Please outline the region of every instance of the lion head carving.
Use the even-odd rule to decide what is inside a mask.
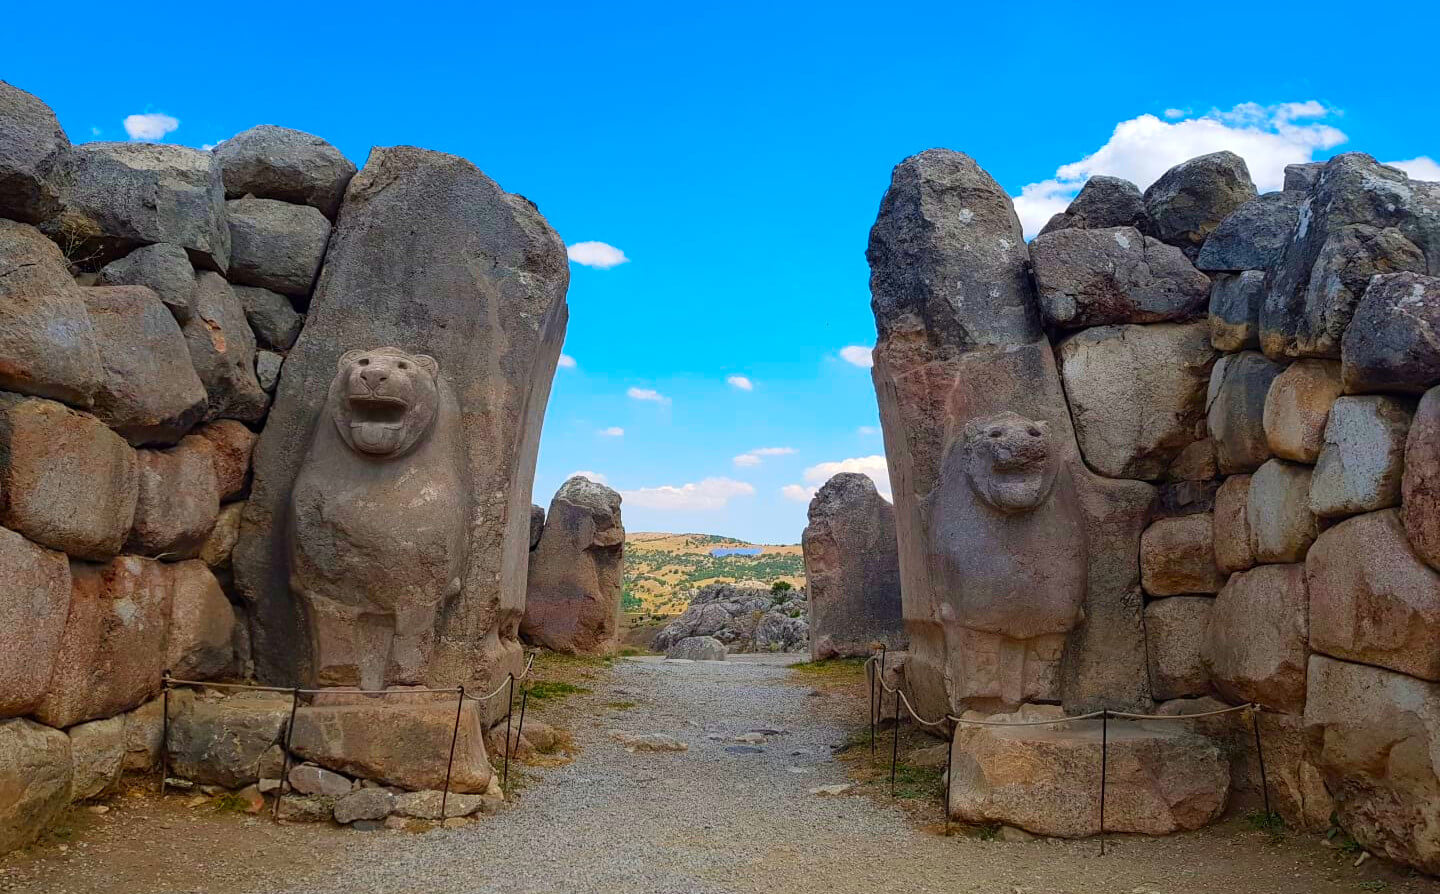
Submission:
[[[339,359],[337,375],[330,389],[329,401],[338,433],[347,446],[358,453],[377,458],[392,458],[406,454],[430,432],[439,411],[438,364],[432,356],[411,354],[393,346],[349,351]]]
[[[967,422],[965,427],[966,473],[974,490],[986,504],[1005,514],[1028,512],[1038,507],[1050,494],[1058,471],[1048,424],[1006,411]]]

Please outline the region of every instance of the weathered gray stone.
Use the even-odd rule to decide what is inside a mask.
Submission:
[[[1152,233],[1162,241],[1180,247],[1191,260],[1196,258],[1206,240],[1231,213],[1256,197],[1257,193],[1244,160],[1234,153],[1222,151],[1193,158],[1170,169],[1145,190],[1143,198]]]
[[[1318,533],[1318,524],[1310,508],[1310,494],[1312,487],[1312,472],[1311,467],[1279,460],[1270,460],[1251,476],[1246,512],[1252,556],[1257,563],[1286,563],[1302,561]]]
[[[1224,218],[1205,240],[1196,260],[1196,267],[1203,271],[1262,271],[1279,261],[1298,223],[1300,207],[1305,198],[1304,193],[1288,191],[1267,193],[1245,202]]]
[[[1233,574],[1214,602],[1201,657],[1216,689],[1232,703],[1257,702],[1271,709],[1300,714],[1306,701],[1306,660],[1308,656],[1308,608],[1304,564],[1266,565]]]
[[[1306,559],[1307,580],[1310,591],[1310,639],[1313,650],[1338,658],[1383,667],[1431,681],[1440,681],[1440,650],[1434,646],[1440,638],[1440,575],[1417,558],[1408,541],[1397,510],[1385,510],[1345,520],[1321,534]]]
[[[1171,462],[1165,473],[1164,480],[1169,482],[1209,484],[1218,474],[1214,441],[1207,436],[1191,443],[1181,450]]]
[[[135,452],[124,440],[95,418],[47,400],[0,394],[0,522],[35,542],[78,558],[104,560],[118,554],[134,517],[137,495],[137,462]]]
[[[1353,393],[1378,391],[1417,394],[1440,382],[1440,277],[1407,273],[1380,274],[1370,280],[1356,309],[1351,325],[1346,329],[1341,345],[1342,373],[1347,392]]]
[[[1252,475],[1238,475],[1227,478],[1215,493],[1213,516],[1213,545],[1217,567],[1224,574],[1247,570],[1255,564],[1251,534],[1248,518],[1248,504]]]
[[[139,707],[118,716],[124,717],[125,753],[123,764],[123,772],[146,772],[158,766],[164,737],[164,698],[153,698]],[[172,692],[172,701],[178,698]]]
[[[1213,517],[1208,512],[1158,520],[1147,528],[1141,539],[1140,562],[1142,583],[1147,593],[1153,596],[1170,596],[1219,592],[1226,580],[1217,567],[1213,537]]]
[[[1095,720],[1056,726],[1003,728],[957,725],[953,743],[949,805],[952,817],[969,823],[1002,823],[1051,837],[1079,838],[1101,833],[1099,795],[1102,736],[1100,721]],[[1230,787],[1230,770],[1219,749],[1207,740],[1176,729],[1150,729],[1141,724],[1114,721],[1108,727],[1104,831],[1158,835],[1199,828],[1217,819],[1225,809]]]
[[[320,795],[337,798],[350,793],[352,789],[352,779],[314,764],[301,764],[290,768],[288,775],[288,780],[291,787],[302,794],[313,795]]]
[[[1373,274],[1409,271],[1421,273],[1440,271],[1440,187],[1409,180],[1403,172],[1376,163],[1371,157],[1348,152],[1328,160],[1302,207],[1296,233],[1271,273],[1261,319],[1262,345],[1269,356],[1340,358],[1342,337],[1356,304]]]
[[[1312,162],[1286,165],[1284,171],[1283,190],[1306,192],[1313,188],[1325,166],[1325,162]]]
[[[1263,425],[1265,403],[1271,384],[1284,368],[1256,352],[1247,351],[1222,357],[1214,364],[1207,393],[1207,427],[1217,446],[1217,464],[1221,474],[1253,472],[1271,456]]]
[[[804,618],[806,595],[804,588],[776,592],[760,580],[709,584],[690,594],[690,606],[652,638],[651,647],[655,652],[666,652],[683,638],[698,636],[712,636],[724,644],[729,652],[786,651],[808,648],[808,627]]]
[[[1038,237],[1029,245],[1041,310],[1047,323],[1065,328],[1124,323],[1146,323],[1187,319],[1206,305],[1211,285],[1208,277],[1196,270],[1182,252],[1130,227],[1091,230],[1065,229]]]
[[[210,441],[197,435],[186,436],[176,447],[163,450],[137,450],[139,486],[133,526],[126,544],[128,550],[138,554],[173,560],[195,558],[212,531],[220,508],[219,489]]]
[[[1408,433],[1402,482],[1402,517],[1408,538],[1416,553],[1433,568],[1440,569],[1440,388],[1429,390],[1421,399]]]
[[[233,789],[256,783],[263,776],[268,753],[283,738],[291,709],[291,700],[287,695],[275,693],[240,693],[224,699],[181,699],[177,705],[172,695],[170,731],[166,746],[172,774],[202,784],[214,784]]]
[[[264,418],[269,398],[257,381],[254,366],[255,340],[245,315],[243,306],[232,288],[221,276],[208,272],[199,272],[196,279],[195,316],[182,327],[194,366],[208,393],[207,419],[228,418],[254,423]]]
[[[218,420],[197,428],[194,433],[209,443],[220,500],[224,502],[243,496],[249,487],[251,455],[258,436],[243,424],[233,420]]]
[[[382,820],[394,810],[396,798],[392,793],[382,788],[363,788],[337,798],[332,812],[337,823],[346,824],[367,820]]]
[[[292,347],[302,328],[304,317],[295,311],[287,297],[269,289],[250,286],[235,286],[234,290],[241,303],[259,346],[278,352],[288,351]]]
[[[71,598],[70,571],[65,555],[40,547],[8,529],[0,528],[0,630],[5,630],[6,646],[0,653],[0,717],[26,714],[36,706],[46,690],[59,649]]]
[[[484,803],[482,795],[468,795],[451,792],[446,797],[442,791],[426,790],[427,791],[407,792],[396,796],[394,812],[401,816],[430,820],[438,820],[450,817],[470,816],[482,810]],[[445,815],[442,818],[442,801]]]
[[[1201,596],[1179,596],[1152,601],[1145,608],[1145,621],[1151,692],[1156,700],[1206,695],[1210,690],[1209,676],[1202,659],[1202,649],[1214,599]]]
[[[724,660],[726,656],[726,647],[721,641],[711,636],[689,636],[681,639],[666,649],[666,659],[673,659],[715,661]]]
[[[257,350],[256,355],[256,376],[261,388],[268,394],[273,394],[277,387],[284,359],[281,355],[267,350]]]
[[[195,272],[184,249],[176,244],[159,243],[138,248],[125,256],[106,265],[100,272],[100,284],[115,286],[144,286],[153,290],[176,321],[183,323],[190,319],[194,312]]]
[[[1155,480],[1163,476],[1180,452],[1195,441],[1204,416],[1207,387],[1215,357],[1204,321],[1186,324],[1104,326],[1088,329],[1064,340],[1058,347],[1060,371],[1070,405],[1080,449],[1089,467],[1107,477]]]
[[[297,711],[291,742],[292,752],[310,761],[353,777],[379,781],[413,791],[443,788],[456,721],[456,705],[452,697],[441,702],[409,703],[358,696],[355,704],[303,706]],[[486,752],[480,706],[467,699],[461,712],[449,790],[464,793],[484,793],[488,788],[492,772]]]
[[[0,119],[7,123],[0,135],[0,217],[28,223],[40,223],[56,211],[59,205],[59,190],[53,178],[53,169],[56,162],[70,147],[70,142],[51,109],[36,97],[0,80]]]
[[[57,399],[82,408],[90,406],[102,375],[100,357],[81,293],[67,269],[66,261],[55,244],[33,227],[0,218],[0,389]]]
[[[248,195],[308,205],[317,208],[332,220],[336,217],[347,185],[356,172],[356,166],[324,139],[300,131],[269,125],[259,125],[227,139],[212,151],[223,173],[226,195],[232,199]]]
[[[93,413],[135,446],[147,444],[174,444],[204,415],[207,404],[206,390],[196,374],[181,329],[153,291],[141,285],[85,288],[83,294],[101,359],[102,377],[94,397]]]
[[[540,541],[530,555],[526,607],[519,631],[530,642],[560,652],[588,655],[614,654],[618,644],[625,533],[622,522],[620,493],[576,475],[565,482],[552,500]]]
[[[534,550],[538,545],[542,536],[545,519],[545,512],[544,508],[533,503],[531,507],[530,526],[530,550]]]
[[[308,296],[318,275],[331,229],[329,221],[316,208],[270,199],[247,197],[226,202],[226,216],[229,224],[232,250],[229,278],[236,283],[267,289],[287,295]]]
[[[217,517],[215,525],[205,543],[200,550],[199,557],[211,570],[228,571],[231,567],[231,556],[238,537],[244,506],[243,501],[223,505]]]
[[[104,566],[75,562],[70,566],[73,586],[69,613],[49,686],[33,716],[52,727],[67,727],[86,720],[113,716],[136,707],[160,692],[171,609],[171,579],[163,564],[135,556],[120,556]]]
[[[1234,273],[1216,273],[1212,280],[1208,315],[1211,343],[1217,350],[1229,352],[1259,348],[1259,317],[1265,294],[1264,285],[1265,274],[1257,269]]]
[[[1310,658],[1307,701],[1304,717],[1307,733],[1315,744],[1313,757],[1335,801],[1335,812],[1340,826],[1366,850],[1417,867],[1429,873],[1440,873],[1440,779],[1434,755],[1440,746],[1440,686],[1385,670],[1315,655]]]
[[[57,161],[56,170],[61,189],[62,211],[43,226],[61,244],[70,244],[96,268],[147,243],[171,243],[183,247],[196,267],[225,273],[230,258],[230,234],[225,220],[224,191],[218,166],[207,152],[182,146],[139,142],[91,142],[74,146]]]
[[[1332,518],[1385,508],[1400,504],[1406,440],[1414,408],[1413,401],[1386,397],[1340,397],[1333,404],[1325,430],[1325,443],[1315,467],[1310,494],[1310,510],[1319,517]]]
[[[908,642],[903,630],[899,566],[894,507],[880,496],[871,478],[859,473],[840,473],[827,480],[809,504],[807,525],[801,537],[809,604],[810,646],[812,660],[839,657],[869,657],[873,643],[883,643],[890,651],[905,649]]]
[[[1313,464],[1319,457],[1325,442],[1325,433],[1332,406],[1343,391],[1338,363],[1329,360],[1307,359],[1292,363],[1272,381],[1265,403],[1263,420],[1266,439],[1273,453],[1279,458]]]
[[[1133,227],[1143,229],[1148,226],[1141,192],[1134,184],[1121,178],[1098,175],[1089,178],[1066,210],[1053,216],[1041,231],[1040,235],[1063,229],[1100,229],[1114,227]]]
[[[167,566],[172,582],[171,615],[167,647],[166,666],[174,676],[184,679],[201,680],[224,678],[235,670],[234,637],[235,614],[218,581],[203,561],[191,560]]]
[[[68,730],[72,762],[71,801],[80,801],[96,798],[114,789],[120,781],[125,757],[125,719],[122,715],[75,725]]]
[[[0,852],[9,851],[34,841],[49,824],[55,820],[69,803],[72,773],[70,741],[64,732],[20,718],[0,720],[0,778],[5,781],[5,797],[0,800]]]
[[[377,149],[348,189],[344,217],[334,231],[302,338],[286,359],[277,399],[257,448],[255,481],[234,559],[238,586],[250,605],[258,674],[267,681],[312,678],[312,660],[289,585],[293,569],[286,532],[296,479],[307,456],[294,446],[337,431],[323,409],[340,358],[348,351],[386,343],[433,356],[459,398],[460,440],[467,458],[454,499],[467,501],[469,552],[460,558],[459,589],[441,615],[434,655],[424,671],[429,682],[488,691],[509,672],[520,672],[524,656],[514,633],[523,610],[528,556],[530,494],[541,423],[567,320],[568,261],[563,243],[528,201],[506,193],[464,159],[407,147]],[[387,464],[392,471],[416,468],[409,461]]]

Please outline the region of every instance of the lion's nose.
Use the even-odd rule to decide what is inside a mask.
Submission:
[[[376,389],[380,385],[388,379],[388,372],[379,369],[371,368],[367,368],[360,371],[360,376],[367,386],[372,390]]]

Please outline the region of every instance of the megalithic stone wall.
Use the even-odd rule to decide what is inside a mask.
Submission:
[[[529,200],[503,191],[468,160],[408,147],[376,148],[347,191],[303,332],[284,364],[276,402],[256,450],[255,483],[233,559],[237,584],[252,609],[252,637],[258,677],[275,683],[309,679],[310,663],[304,621],[290,590],[291,489],[311,443],[339,358],[349,350],[388,346],[434,357],[459,399],[470,506],[469,548],[458,595],[442,609],[439,633],[425,676],[428,684],[485,687],[522,667],[517,631],[524,606],[530,531],[530,495],[542,421],[567,322],[568,261],[562,242]]]

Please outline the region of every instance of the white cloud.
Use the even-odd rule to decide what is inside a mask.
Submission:
[[[158,140],[177,129],[180,124],[179,120],[171,116],[160,113],[131,114],[123,120],[123,126],[129,137],[133,140]]]
[[[629,260],[622,250],[603,242],[595,241],[583,241],[567,246],[567,252],[570,260],[582,265],[599,269],[609,269],[628,262]]]
[[[633,399],[644,401],[649,401],[664,404],[668,404],[671,402],[669,398],[652,389],[646,389],[635,387],[630,387],[627,391],[627,396]]]
[[[623,428],[618,426],[611,426],[598,431],[599,435],[607,437],[622,437],[625,432]]]
[[[726,380],[728,384],[740,390],[747,391],[753,391],[754,387],[752,380],[745,376],[741,375],[729,375]]]
[[[732,498],[755,495],[755,488],[747,483],[724,477],[706,478],[698,483],[689,483],[679,486],[663,486],[621,491],[622,497],[631,506],[661,510],[716,510],[724,508]]]
[[[791,500],[808,503],[814,496],[818,488],[814,487],[807,487],[797,484],[790,484],[782,487],[781,492],[784,497]]]
[[[1427,156],[1419,156],[1410,160],[1385,162],[1390,166],[1398,168],[1404,171],[1413,179],[1425,181],[1440,181],[1440,163]]]
[[[738,467],[752,467],[760,465],[762,461],[761,458],[753,454],[747,453],[738,455],[733,458],[734,465]]]
[[[103,132],[101,128],[95,126],[91,126],[91,132],[92,136],[97,137],[101,136]]]
[[[558,357],[557,366],[564,369],[573,369],[577,367],[577,361],[571,356],[563,353]]]
[[[877,426],[861,426],[857,429],[857,433],[864,436],[873,436],[881,433],[881,429]]]
[[[1246,102],[1227,111],[1213,110],[1201,116],[1185,118],[1182,110],[1170,109],[1166,113],[1182,111],[1182,120],[1165,121],[1149,113],[1117,124],[1108,141],[1090,155],[1057,168],[1055,177],[1026,185],[1013,201],[1027,238],[1034,236],[1053,214],[1063,210],[1091,175],[1121,176],[1144,190],[1172,166],[1197,156],[1228,149],[1245,159],[1252,178],[1262,193],[1282,188],[1285,165],[1311,161],[1316,151],[1330,148],[1347,140],[1343,132],[1318,120],[1340,114],[1315,101],[1266,106]]]
[[[571,472],[565,479],[576,477],[583,477],[597,484],[608,484],[608,479],[606,475],[597,472],[586,470]]]
[[[818,487],[836,474],[843,472],[856,472],[867,475],[873,480],[880,494],[890,500],[891,490],[886,459],[882,454],[821,463],[804,469],[803,477],[806,487],[796,484],[788,485],[782,488],[782,493],[788,498],[798,500],[804,499],[809,500],[809,495],[802,498],[801,493],[812,495]]]
[[[792,447],[763,447],[754,449],[733,458],[734,464],[739,467],[752,467],[760,465],[763,457],[789,455],[796,453],[796,449]]]
[[[1187,114],[1186,111],[1181,109],[1171,107],[1173,108],[1167,108],[1164,112],[1164,117],[1171,119],[1177,119],[1182,118]]]
[[[872,349],[864,346],[851,345],[843,348],[839,352],[842,359],[849,363],[858,367],[867,368],[873,367]]]

